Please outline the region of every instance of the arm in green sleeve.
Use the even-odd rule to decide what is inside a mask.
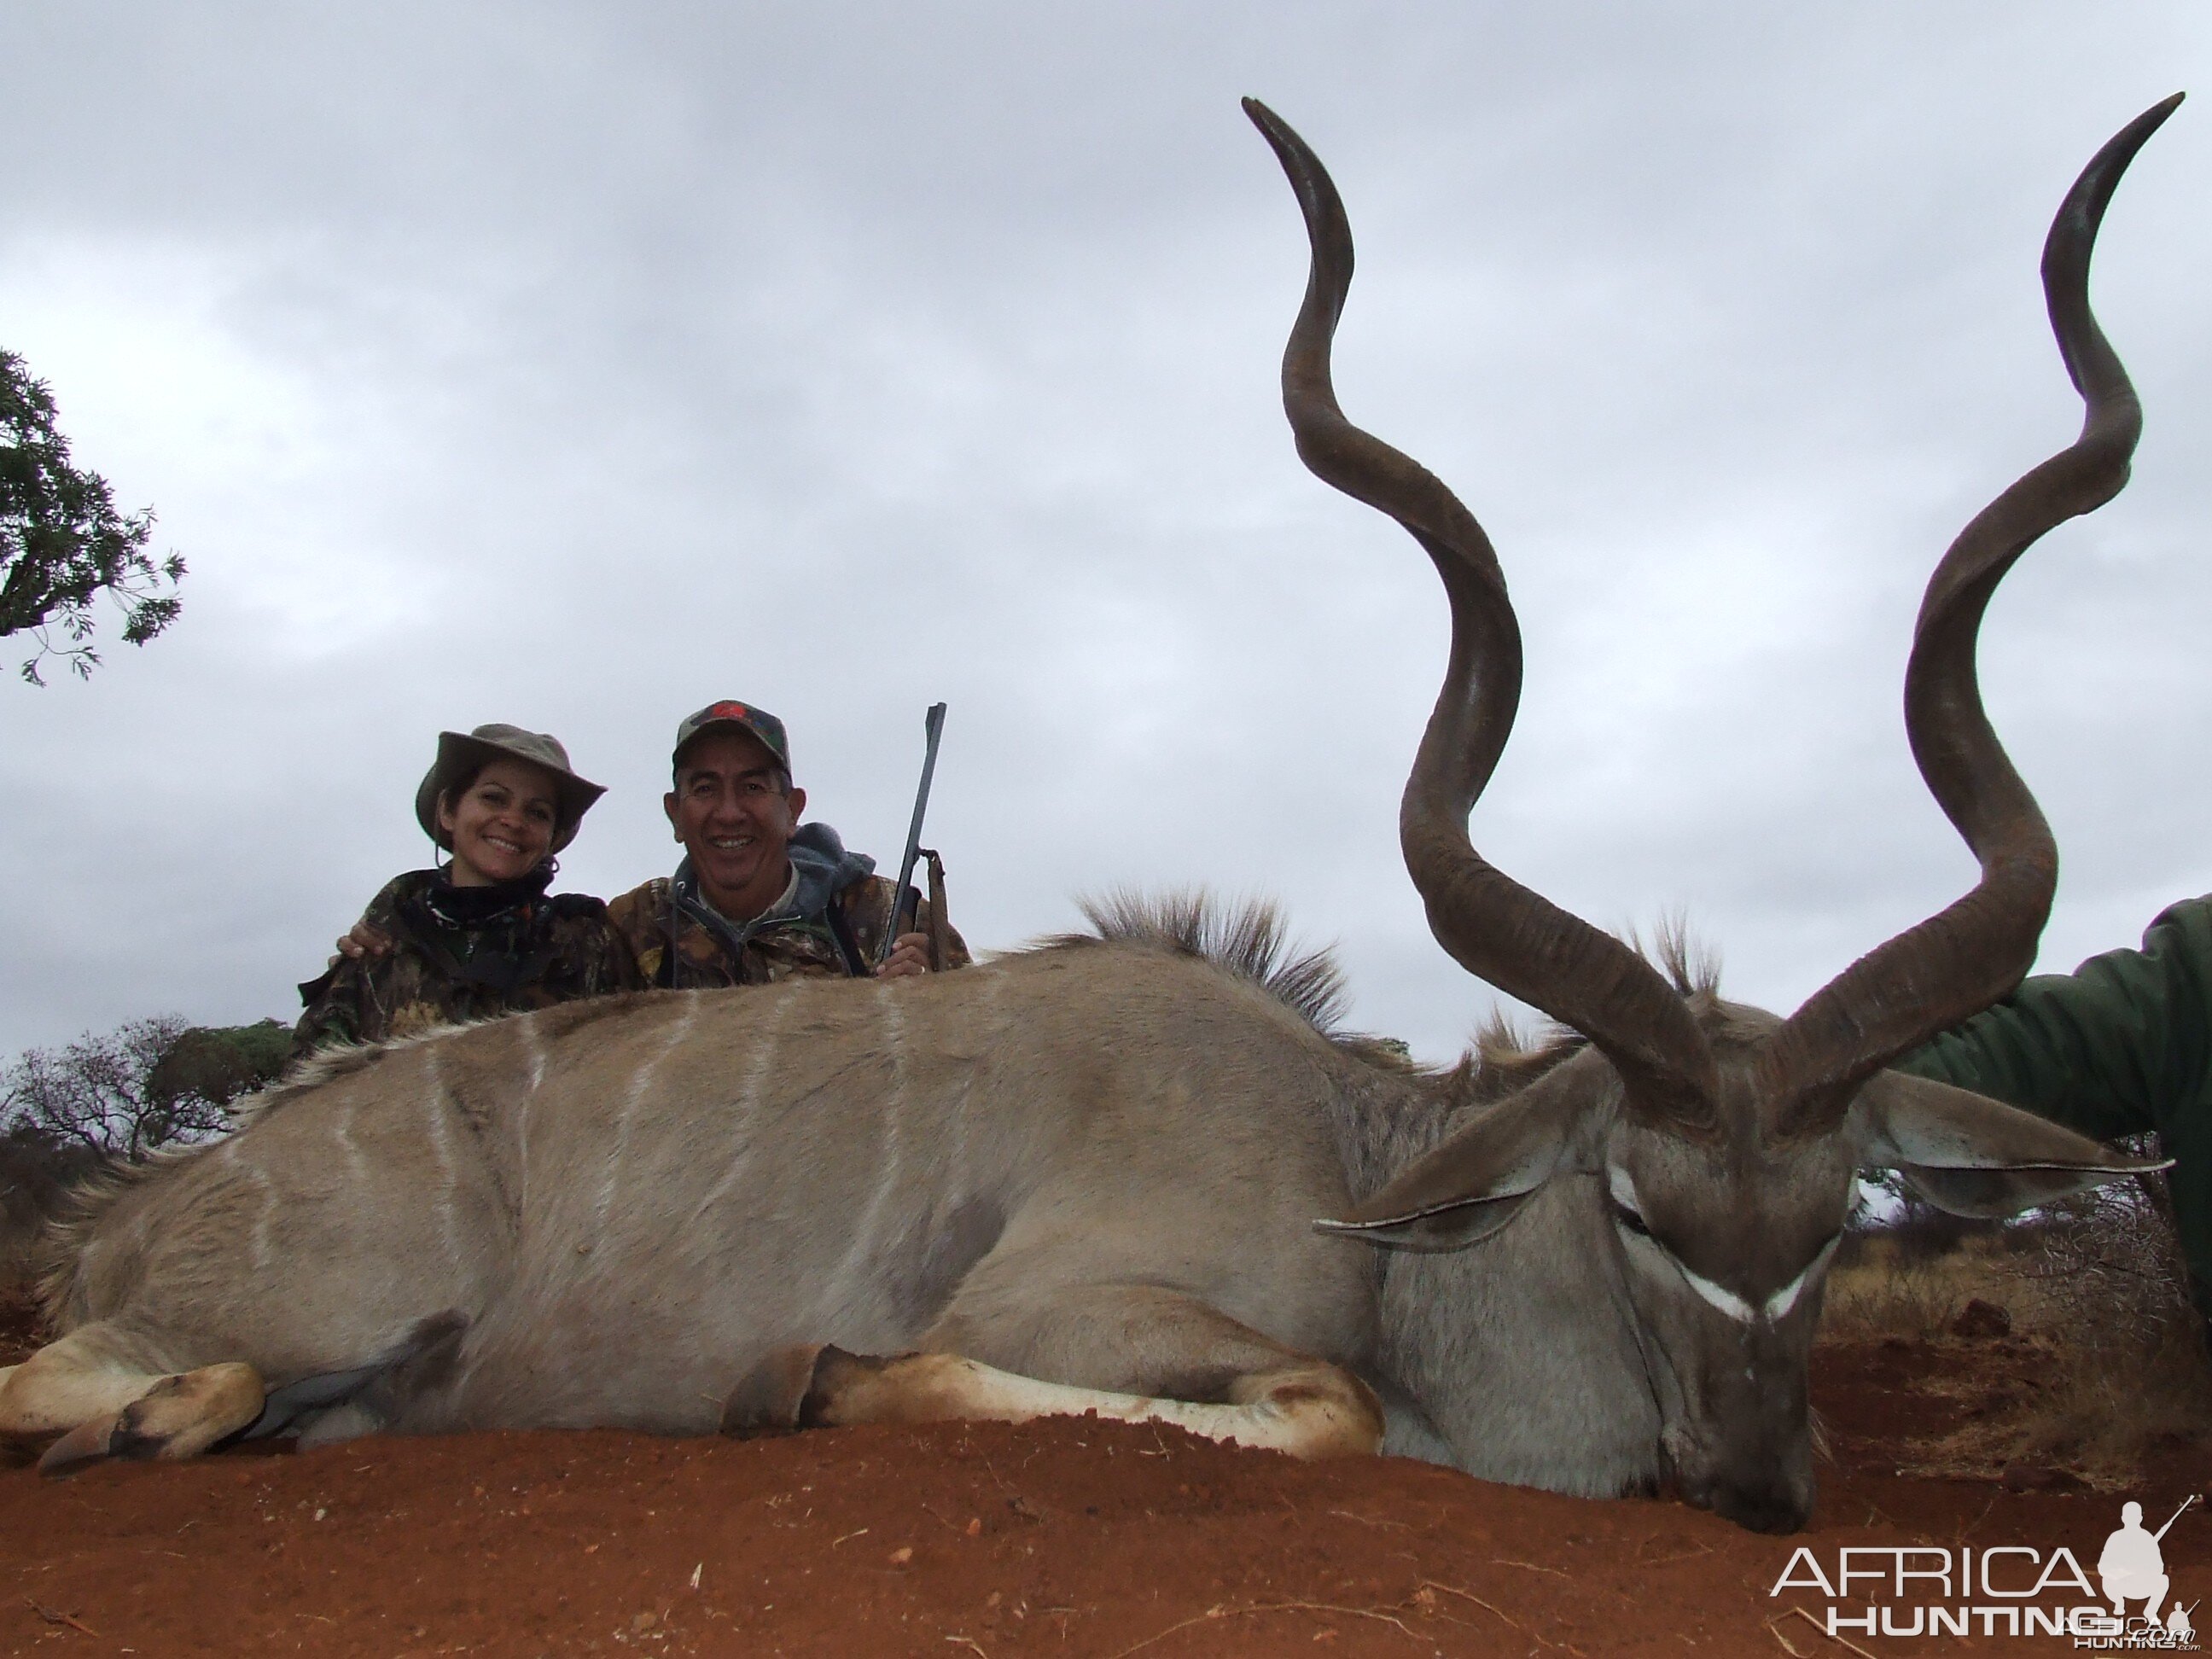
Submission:
[[[306,1006],[293,1034],[290,1054],[294,1062],[306,1058],[319,1049],[338,1044],[349,1044],[361,1040],[357,1008],[360,971],[358,963],[344,963],[299,988]]]
[[[374,1001],[373,992],[365,1000],[364,992],[373,964],[340,957],[323,975],[298,987],[305,1007],[292,1037],[292,1059],[296,1061],[323,1048],[363,1041],[363,1000]],[[377,892],[365,910],[361,921],[389,935],[394,932],[396,907],[412,884],[419,884],[425,872],[397,876]]]
[[[599,996],[645,988],[647,984],[627,938],[607,920],[603,906],[585,925],[580,951],[583,969],[580,987],[563,996]]]
[[[1896,1062],[1896,1069],[1976,1091],[2103,1140],[2159,1129],[2176,1109],[2197,1104],[2207,1088],[2208,1024],[2212,1024],[2212,897],[2178,903],[2151,923],[2140,950],[2120,950],[2092,958],[2070,975],[2032,977],[2010,998]]]

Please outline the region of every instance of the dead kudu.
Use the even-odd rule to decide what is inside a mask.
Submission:
[[[1402,1449],[1490,1477],[1599,1496],[1650,1490],[1663,1480],[1751,1528],[1796,1528],[1814,1500],[1804,1385],[1825,1274],[1860,1167],[1894,1168],[1947,1209],[2004,1215],[2138,1166],[1981,1097],[1885,1072],[1887,1061],[2006,993],[2028,968],[2056,879],[2053,841],[1982,714],[1973,645],[1990,591],[2030,543],[2119,489],[2140,422],[2133,394],[2086,302],[2089,250],[2110,191],[2171,103],[2142,116],[2100,152],[2067,198],[2046,245],[2044,275],[2059,346],[2088,412],[2081,441],[2007,489],[1953,544],[1927,590],[1905,688],[1910,738],[1929,787],[1982,865],[1972,892],[1855,963],[1786,1020],[1725,1002],[1508,880],[1472,850],[1466,823],[1507,738],[1520,690],[1519,635],[1493,553],[1475,520],[1434,477],[1344,420],[1330,388],[1329,344],[1352,265],[1336,191],[1305,144],[1262,106],[1248,106],[1297,188],[1314,250],[1310,282],[1284,364],[1285,410],[1311,470],[1406,526],[1442,574],[1454,619],[1449,666],[1403,799],[1402,848],[1439,942],[1468,970],[1544,1010],[1575,1034],[1537,1053],[1481,1056],[1433,1073],[1327,1031],[1327,964],[1280,960],[1267,920],[1135,906],[1103,917],[1100,939],[1057,942],[954,975],[613,998],[340,1054],[271,1093],[228,1141],[171,1158],[94,1200],[50,1302],[61,1338],[0,1378],[0,1431],[50,1438],[49,1468],[106,1456],[188,1457],[231,1436],[296,1424],[308,1435],[603,1424],[678,1433],[1096,1409],[1310,1455]]]

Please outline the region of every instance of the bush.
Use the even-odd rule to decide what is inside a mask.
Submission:
[[[273,1020],[239,1028],[194,1028],[173,1015],[131,1022],[107,1034],[88,1034],[60,1050],[29,1049],[0,1072],[0,1291],[33,1276],[40,1235],[77,1182],[107,1163],[142,1161],[165,1146],[208,1140],[227,1132],[228,1103],[277,1076],[288,1058],[289,1031]]]
[[[21,1126],[52,1142],[135,1163],[171,1142],[208,1139],[222,1132],[227,1123],[222,1105],[189,1092],[164,1097],[151,1087],[152,1075],[164,1056],[190,1029],[180,1018],[164,1016],[130,1022],[108,1034],[86,1034],[62,1050],[28,1049],[1,1075],[0,1113],[10,1127]]]

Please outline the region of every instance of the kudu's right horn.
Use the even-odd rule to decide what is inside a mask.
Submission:
[[[1523,665],[1518,626],[1494,551],[1483,529],[1449,489],[1415,461],[1347,421],[1337,403],[1331,380],[1330,346],[1353,271],[1352,242],[1340,198],[1324,168],[1304,140],[1262,103],[1246,98],[1243,108],[1274,149],[1298,198],[1312,249],[1309,283],[1282,362],[1283,401],[1302,460],[1322,481],[1397,520],[1430,555],[1448,592],[1453,630],[1447,673],[1401,798],[1401,851],[1437,942],[1469,971],[1587,1036],[1623,1075],[1628,1110],[1697,1133],[1717,1124],[1717,1076],[1712,1054],[1685,1003],[1657,971],[1626,945],[1502,874],[1471,847],[1467,817],[1492,774],[1516,714]]]
[[[1913,755],[1929,789],[1981,866],[1977,886],[1951,905],[1865,955],[1806,1001],[1765,1042],[1760,1097],[1773,1103],[1784,1132],[1817,1133],[1835,1126],[1864,1080],[1893,1060],[2014,991],[2032,965],[2055,889],[2058,853],[2035,799],[2010,763],[1985,716],[1975,671],[1978,629],[1994,589],[2026,550],[2059,523],[2100,507],[2125,485],[2142,416],[2132,386],[2091,312],[2087,283],[2094,240],[2112,194],[2136,153],[2183,100],[2178,93],[2138,116],[2100,149],[2066,195],[2046,238],[2041,267],[2049,316],[2067,371],[2086,408],[2077,441],[2022,476],[1967,525],[1939,562],[1924,594],[1905,678],[1905,715]]]

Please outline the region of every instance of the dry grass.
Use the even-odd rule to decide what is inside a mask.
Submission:
[[[2184,1443],[2212,1448],[2212,1365],[2172,1234],[2158,1206],[2131,1188],[2063,1207],[2033,1226],[1974,1236],[1941,1255],[1921,1256],[1877,1236],[1831,1275],[1821,1341],[1861,1341],[1896,1336],[1957,1351],[1960,1364],[1922,1386],[1964,1407],[1967,1420],[1926,1445],[1910,1473],[1993,1478],[2011,1466],[2059,1469],[2106,1491],[2137,1485],[2146,1462]],[[2014,1334],[2001,1349],[1948,1334],[1957,1315],[1975,1297],[2008,1310]]]
[[[1827,1283],[1820,1334],[1823,1341],[1873,1340],[1893,1335],[1921,1341],[1943,1336],[1967,1302],[1977,1297],[2002,1303],[2009,1284],[1996,1264],[2002,1248],[1996,1242],[1978,1237],[1942,1255],[1924,1255],[1900,1249],[1893,1239],[1875,1235],[1832,1270]]]
[[[2053,1344],[2048,1382],[2041,1389],[2030,1391],[2017,1409],[1972,1422],[1929,1449],[1946,1462],[1997,1469],[2015,1463],[2063,1469],[2102,1490],[2136,1487],[2147,1463],[2179,1443],[2212,1444],[2212,1371],[2197,1336],[2167,1329],[2134,1345],[2124,1354]]]

